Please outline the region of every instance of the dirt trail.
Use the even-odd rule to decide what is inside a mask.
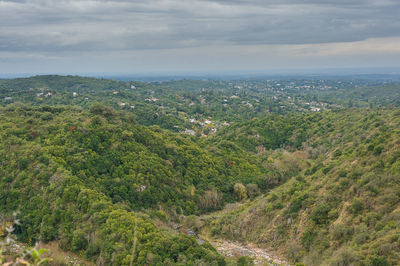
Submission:
[[[250,244],[244,245],[240,243],[232,242],[224,240],[220,241],[210,242],[219,252],[227,257],[235,257],[246,256],[254,258],[254,265],[290,265],[284,260],[276,257],[266,250],[264,249],[258,248]]]

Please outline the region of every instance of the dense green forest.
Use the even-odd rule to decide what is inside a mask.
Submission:
[[[22,223],[16,230],[20,239],[27,242],[59,240],[65,248],[84,254],[89,258],[103,259],[107,264],[118,250],[118,257],[114,258],[118,264],[130,261],[129,252],[131,248],[132,227],[138,217],[134,212],[153,209],[149,214],[165,220],[169,216],[196,214],[221,208],[225,202],[233,201],[233,187],[236,182],[265,184],[269,172],[260,166],[257,158],[245,155],[242,151],[226,154],[217,149],[210,151],[201,147],[192,137],[169,132],[156,127],[149,128],[138,125],[129,113],[119,112],[97,104],[87,111],[70,107],[32,107],[21,105],[11,105],[1,110],[1,175],[0,212],[5,213],[19,210]],[[207,260],[219,258],[214,251],[199,247],[188,237],[163,235],[146,219],[141,219],[137,228],[144,231],[138,247],[141,251],[133,260],[141,264],[150,256],[156,261],[177,261],[180,253],[188,255],[185,250],[191,248],[198,250],[199,254],[189,258],[189,261],[207,256]],[[152,245],[161,245],[159,237],[166,237],[166,243],[172,244],[182,240],[185,245],[172,252],[163,243],[164,250],[159,251]],[[126,236],[113,232],[116,238],[107,239],[114,223],[113,219],[123,219],[127,227],[119,228]],[[122,246],[116,251],[119,242]]]
[[[101,265],[252,265],[252,259],[246,257],[226,258],[204,239],[212,240],[223,239],[254,244],[273,250],[290,264],[321,265],[397,265],[400,261],[400,145],[400,86],[376,81],[347,79],[247,80],[226,81],[208,80],[186,80],[162,82],[131,82],[70,76],[37,76],[31,78],[0,80],[0,263],[3,249],[10,256],[16,256],[1,244],[10,235],[9,225],[15,222],[12,232],[18,242],[33,246],[36,242],[53,243],[90,263]],[[50,264],[63,264],[55,259]]]

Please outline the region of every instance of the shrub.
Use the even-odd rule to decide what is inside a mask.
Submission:
[[[334,226],[334,227],[331,234],[333,239],[338,241],[342,243],[350,239],[350,238],[354,231],[353,228],[344,224],[338,224]]]
[[[84,250],[87,246],[88,245],[88,241],[85,238],[83,232],[79,231],[75,231],[73,235],[72,241],[71,244],[71,249],[74,251]]]
[[[247,198],[247,191],[245,186],[241,183],[236,183],[234,186],[234,197],[239,200],[242,200]]]
[[[222,205],[222,199],[221,195],[218,191],[214,190],[208,190],[204,192],[204,194],[199,197],[199,205],[203,210],[208,211],[220,209]]]
[[[375,257],[377,256],[370,258],[369,262],[368,263],[369,266],[388,266],[390,265],[388,261],[387,262],[386,258],[382,257]]]
[[[158,210],[154,212],[154,215],[158,218],[163,221],[168,221],[168,217],[167,216],[162,210]]]
[[[247,256],[243,256],[239,258],[237,262],[237,265],[240,266],[246,266],[253,265],[253,259]]]
[[[351,207],[351,212],[353,215],[357,215],[358,214],[363,210],[364,206],[364,205],[361,199],[360,199],[357,198],[353,200]]]
[[[342,155],[342,151],[339,149],[337,149],[334,153],[334,157],[336,158],[341,156]]]
[[[26,169],[29,164],[29,159],[27,158],[21,158],[19,161],[19,168],[22,170]]]
[[[92,244],[92,243],[88,245],[86,252],[86,257],[90,259],[91,258],[95,257],[96,256],[100,253],[100,249],[98,245],[94,244]]]
[[[299,195],[293,199],[290,203],[290,205],[288,209],[288,211],[290,214],[297,213],[301,208],[304,204],[304,201],[308,198],[308,194],[304,193],[304,194]]]
[[[344,169],[340,169],[338,172],[339,177],[346,177],[347,175],[347,171]]]
[[[257,196],[260,192],[257,184],[247,184],[246,187],[247,193],[250,198],[253,198]]]
[[[357,258],[355,253],[351,249],[347,247],[344,247],[340,249],[333,254],[330,265],[333,266],[343,266],[352,265],[353,262],[357,261]]]
[[[373,150],[374,155],[380,155],[383,151],[383,147],[381,146],[376,146]]]
[[[301,238],[301,243],[306,250],[310,250],[309,249],[311,246],[315,237],[316,237],[316,231],[313,229],[308,229],[308,230],[304,232],[303,236]]]
[[[272,207],[274,208],[272,209],[282,209],[283,207],[283,203],[281,202],[275,202]]]
[[[311,215],[311,219],[317,224],[319,225],[328,223],[330,219],[329,214],[330,208],[331,210],[330,206],[325,203],[318,205],[317,207]]]
[[[221,234],[221,230],[222,231],[220,226],[213,226],[210,231],[211,235],[213,236]]]
[[[199,231],[203,224],[199,217],[197,216],[191,215],[186,217],[183,223],[186,228],[191,229],[197,233]]]
[[[292,261],[297,261],[301,258],[302,254],[302,247],[296,243],[295,242],[287,244],[286,253],[287,258],[291,260]]]

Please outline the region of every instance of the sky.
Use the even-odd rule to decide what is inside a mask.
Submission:
[[[15,73],[135,73],[139,74],[156,73],[268,72],[290,70],[295,71],[340,68],[400,68],[400,0],[140,0],[0,0],[0,74]]]

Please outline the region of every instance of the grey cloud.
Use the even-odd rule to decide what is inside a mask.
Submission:
[[[144,1],[108,0],[12,0],[0,1],[0,52],[39,52],[52,54],[91,52],[158,50],[179,48],[202,47],[217,45],[255,45],[272,44],[276,45],[350,42],[379,37],[393,37],[400,36],[400,1],[396,0],[217,0],[150,0]]]

